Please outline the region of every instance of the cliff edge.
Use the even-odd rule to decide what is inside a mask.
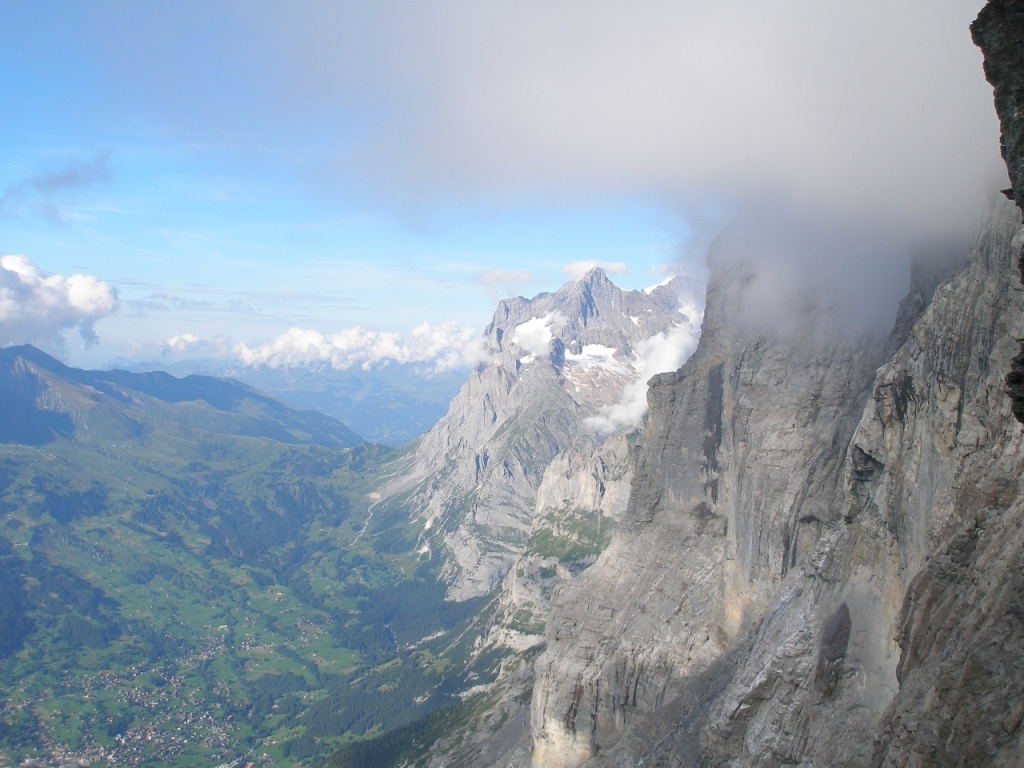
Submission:
[[[1008,194],[1024,212],[1024,4],[1018,0],[991,0],[980,13],[971,27],[972,38],[984,55],[984,70],[986,78],[993,87],[995,108],[1001,125],[1000,148],[1011,182]],[[1024,424],[1024,343],[1022,343],[1006,377],[1007,391],[1012,400],[1014,417]],[[1024,259],[1018,259],[1018,269],[1024,281]]]

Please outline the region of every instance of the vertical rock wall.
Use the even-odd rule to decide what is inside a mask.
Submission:
[[[1020,719],[1024,714],[1024,597],[1024,502],[1016,482],[1024,466],[1024,444],[1001,378],[1024,332],[1024,305],[1014,269],[1021,242],[1019,213],[1004,200],[990,211],[968,264],[936,289],[929,305],[876,372],[882,342],[849,340],[826,346],[754,335],[728,326],[729,304],[743,299],[743,279],[714,285],[700,350],[681,371],[652,381],[650,415],[626,517],[602,559],[554,598],[547,650],[538,662],[532,714],[535,766],[612,765],[1012,765],[1022,758]]]
[[[532,766],[1015,766],[1024,764],[1024,494],[1019,480],[1024,469],[1024,346],[1021,214],[1010,202],[998,199],[988,213],[968,263],[939,285],[914,283],[890,339],[845,339],[823,345],[813,332],[819,321],[809,309],[798,338],[781,338],[736,325],[752,275],[740,265],[714,264],[701,345],[681,371],[651,380],[649,421],[639,451],[628,508],[609,547],[591,568],[556,591],[531,703]],[[971,30],[983,52],[1003,130],[1002,147],[1018,205],[1024,197],[1024,0],[990,0]]]
[[[612,544],[598,562],[554,597],[545,653],[538,662],[533,704],[534,766],[573,766],[609,750],[632,723],[658,710],[682,692],[688,676],[704,671],[762,617],[789,573],[813,554],[824,534],[842,522],[844,510],[835,500],[842,497],[846,453],[886,342],[884,338],[846,339],[825,345],[816,335],[821,308],[809,308],[803,320],[804,335],[781,339],[734,324],[753,276],[741,265],[732,265],[711,283],[700,349],[679,372],[654,377],[649,394],[650,412],[628,508]]]
[[[983,52],[985,76],[993,87],[995,108],[1001,124],[1001,151],[1011,182],[1010,195],[1024,211],[1024,3],[1019,0],[990,0],[982,10],[971,27],[972,38]],[[1024,424],[1024,342],[1017,355],[1012,361],[1006,381],[1016,419]],[[1024,261],[1018,261],[1018,269],[1024,280]]]
[[[681,371],[652,380],[650,416],[627,514],[614,542],[597,564],[555,598],[546,652],[538,662],[533,702],[533,765],[751,765],[1021,765],[1024,757],[1024,510],[1019,478],[1024,467],[1024,346],[1024,307],[1019,279],[1022,240],[1019,212],[1004,201],[993,205],[968,264],[903,316],[876,372],[876,346],[848,342],[824,347],[749,333],[727,321],[742,304],[743,273],[713,282],[700,349]],[[971,30],[983,52],[1003,129],[1002,146],[1017,202],[1024,201],[1024,7],[1018,0],[991,0]]]

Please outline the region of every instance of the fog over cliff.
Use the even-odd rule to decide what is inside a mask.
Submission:
[[[256,143],[273,140],[275,152],[300,143],[307,156],[303,172],[329,193],[352,186],[412,220],[452,205],[578,204],[580,200],[641,199],[667,205],[684,223],[679,257],[688,272],[702,263],[707,244],[731,221],[738,234],[762,244],[761,256],[779,265],[767,294],[815,272],[836,278],[851,307],[892,303],[906,284],[906,266],[898,263],[921,237],[970,241],[987,191],[1005,185],[990,90],[979,76],[981,57],[966,31],[981,1],[824,4],[803,0],[775,3],[701,1],[645,4],[445,1],[410,4],[194,4],[193,13],[129,6],[97,12],[84,33],[96,39],[110,69],[151,98],[177,131],[228,135],[241,130]],[[217,86],[188,64],[190,52],[215,40],[219,53]],[[234,82],[237,98],[228,105],[216,96],[223,82]]]
[[[366,138],[348,163],[382,175],[407,195],[476,195],[501,200],[538,196],[642,194],[670,200],[696,242],[681,244],[679,261],[703,260],[705,245],[727,225],[733,250],[759,263],[758,310],[789,325],[800,295],[830,293],[846,325],[887,327],[908,284],[907,256],[927,241],[952,241],[962,253],[974,236],[986,193],[1004,185],[990,92],[976,75],[981,59],[966,30],[979,4],[865,3],[850,8],[806,2],[772,4],[702,2],[634,8],[527,3],[494,16],[457,3],[431,6],[430,18],[374,27],[375,32],[398,35],[410,60],[425,62],[427,71],[413,75],[394,61],[386,70],[402,86],[412,83],[430,98],[397,100],[391,104],[402,116]]]

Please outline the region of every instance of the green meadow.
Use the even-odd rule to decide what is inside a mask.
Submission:
[[[0,449],[0,767],[34,758],[56,763],[191,766],[244,758],[258,764],[319,765],[338,748],[411,727],[459,702],[458,692],[497,676],[500,660],[473,651],[489,607],[482,601],[448,603],[431,564],[413,551],[423,528],[398,504],[371,511],[369,500],[384,466],[401,458],[400,451],[367,444],[342,448],[304,411],[300,421],[248,399],[219,410],[203,400],[175,402],[130,394],[120,404],[81,387],[50,381],[73,416],[73,428],[29,446],[8,440]]]

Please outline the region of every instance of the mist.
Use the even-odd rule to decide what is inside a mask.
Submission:
[[[972,201],[970,214],[957,221],[920,229],[880,217],[827,215],[786,205],[784,201],[767,201],[743,206],[709,246],[708,259],[712,270],[734,284],[742,282],[742,295],[735,320],[736,327],[764,328],[766,324],[783,336],[823,342],[836,338],[890,332],[899,301],[908,293],[912,261],[929,261],[945,274],[966,261],[983,213],[983,201]]]

